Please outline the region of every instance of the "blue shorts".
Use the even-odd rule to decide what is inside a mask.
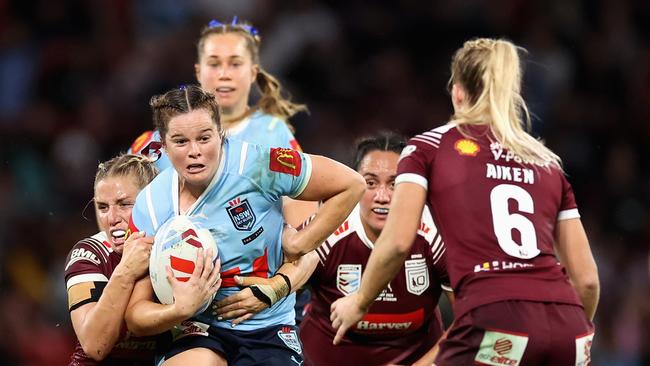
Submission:
[[[208,329],[207,334],[197,334],[185,336],[174,341],[163,355],[168,359],[186,350],[200,347],[210,349],[222,355],[231,366],[265,365],[278,366],[294,365],[301,366],[303,362],[302,344],[298,336],[297,327],[292,325],[277,325],[250,331],[241,331],[212,327]]]

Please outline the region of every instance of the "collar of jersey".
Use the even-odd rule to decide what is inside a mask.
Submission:
[[[361,221],[360,212],[360,206],[358,203],[353,210],[349,217],[350,224],[357,234],[361,240],[368,248],[372,250],[374,248],[374,244],[367,236],[363,225]]]
[[[221,155],[218,169],[209,184],[206,188],[190,208],[183,214],[188,216],[194,214],[197,208],[202,202],[206,196],[221,178],[226,164],[227,145],[228,141],[226,139],[221,149]],[[179,179],[177,171],[174,168],[171,187],[172,191],[172,198],[174,213],[177,215],[181,214],[179,204]]]

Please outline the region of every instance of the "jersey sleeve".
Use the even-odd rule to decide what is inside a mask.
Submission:
[[[302,148],[301,147],[285,121],[275,116],[270,122],[268,126],[270,132],[271,140],[265,145],[282,147],[289,148],[302,152]]]
[[[163,147],[160,134],[156,131],[146,131],[136,138],[128,150],[128,153],[133,154],[139,154],[145,156],[154,162],[159,171],[161,171],[171,167],[171,163]]]
[[[109,253],[102,243],[92,238],[86,238],[75,245],[67,256],[64,275],[68,297],[68,309],[71,311],[85,304],[98,301],[109,279],[105,273],[109,259]]]
[[[561,201],[557,219],[558,221],[576,218],[580,218],[580,216],[572,187],[562,172],[560,172],[561,179],[562,183],[562,201]]]
[[[300,195],[306,187],[310,179],[312,171],[312,163],[309,155],[300,152],[292,149],[275,147],[271,148],[255,145],[255,156],[247,157],[247,159],[254,159],[262,163],[260,167],[263,171],[258,182],[262,191],[274,201],[278,200],[283,196],[288,196],[294,198]]]
[[[445,245],[440,233],[437,229],[430,211],[427,205],[424,205],[420,226],[417,232],[419,236],[422,236],[429,245],[432,267],[430,272],[439,279],[442,289],[446,291],[452,291],[450,281],[447,270],[446,255],[446,250]]]
[[[157,218],[153,209],[153,202],[151,194],[151,185],[147,185],[137,196],[135,204],[133,208],[129,224],[129,234],[141,231],[145,232],[145,235],[154,235],[160,223],[157,222]]]
[[[437,150],[437,146],[428,141],[423,140],[416,136],[410,140],[402,152],[399,159],[396,179],[395,184],[406,182],[416,183],[421,186],[426,190],[428,189],[429,166],[435,157]]]

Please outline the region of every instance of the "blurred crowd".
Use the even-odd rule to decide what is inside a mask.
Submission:
[[[194,82],[195,42],[202,27],[212,18],[227,21],[234,15],[252,21],[262,35],[261,57],[263,66],[280,79],[295,101],[309,104],[310,114],[301,114],[292,121],[304,150],[349,163],[351,141],[384,127],[410,135],[444,124],[452,109],[446,89],[451,54],[465,40],[478,36],[505,37],[526,48],[524,95],[534,116],[533,131],[563,158],[599,268],[602,292],[597,316],[593,360],[595,365],[650,365],[650,168],[644,146],[650,146],[650,4],[647,0],[545,0],[386,1],[148,0],[36,0],[30,1],[0,0],[0,328],[0,365],[63,365],[74,346],[63,277],[64,257],[77,240],[97,231],[91,201],[93,177],[97,163],[127,149],[134,138],[152,126],[148,103],[150,96],[180,84]]]

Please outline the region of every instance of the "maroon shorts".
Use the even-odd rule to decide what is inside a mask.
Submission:
[[[399,342],[364,340],[350,341],[350,334],[337,346],[332,345],[333,336],[329,335],[318,326],[314,324],[314,319],[307,315],[301,324],[300,329],[300,338],[303,343],[303,349],[305,361],[305,366],[319,366],[323,365],[344,366],[370,365],[405,364],[411,364],[421,357],[434,346],[439,337],[441,330],[435,334],[424,334],[408,344],[399,344]]]
[[[455,321],[446,339],[441,344],[439,353],[435,363],[438,366],[465,365],[527,365],[586,366],[590,364],[590,350],[594,332],[594,326],[588,319],[580,306],[566,304],[511,300],[484,305],[470,311]]]

